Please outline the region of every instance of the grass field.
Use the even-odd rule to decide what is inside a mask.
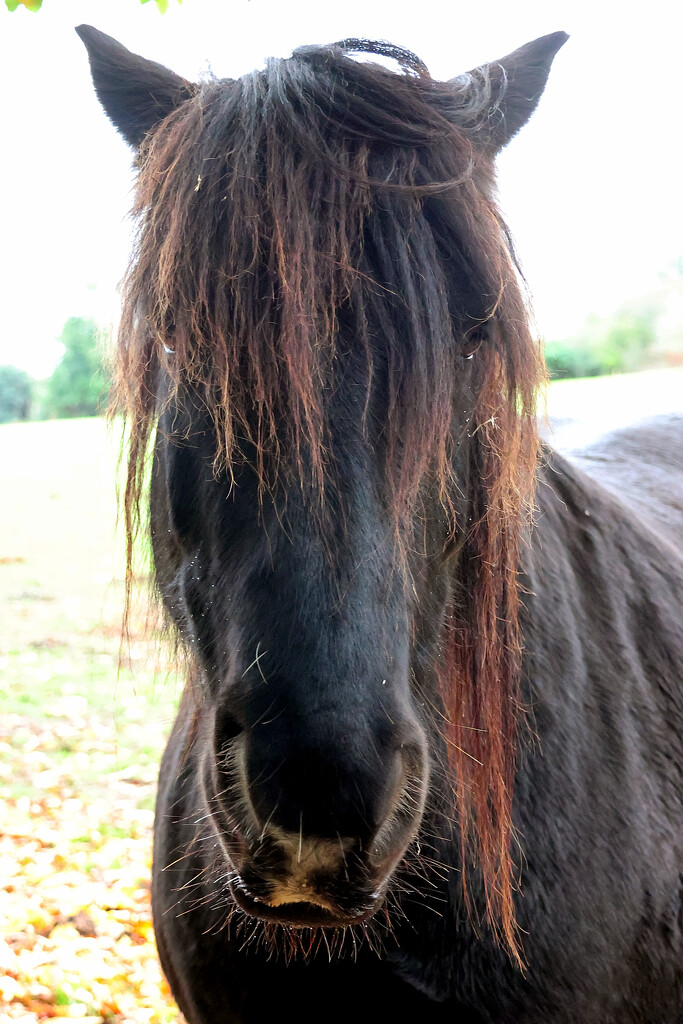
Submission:
[[[123,585],[123,545],[116,527],[116,445],[100,419],[5,425],[0,428],[0,476],[4,498],[0,506],[0,603],[3,623],[0,648],[0,926],[0,1021],[76,1017],[89,1023],[124,1021],[159,1024],[178,1015],[158,968],[150,920],[149,879],[154,796],[159,755],[173,715],[179,685],[145,626],[145,615],[133,615],[131,640],[119,665]]]
[[[70,1016],[89,1023],[124,1021],[160,1024],[178,1015],[158,970],[150,923],[149,884],[152,814],[158,758],[172,720],[179,687],[173,671],[146,628],[144,613],[133,614],[131,642],[119,667],[123,582],[123,542],[116,528],[116,443],[100,419],[0,425],[0,604],[3,622],[0,655],[0,937],[0,1020],[33,1021]],[[610,425],[624,425],[638,415],[683,409],[683,369],[554,384],[547,405],[560,446],[579,445]]]
[[[132,638],[119,667],[123,582],[123,542],[116,520],[116,444],[101,419],[85,419],[5,425],[0,428],[0,477],[6,499],[0,504],[0,598],[3,610],[0,698],[4,713],[30,715],[36,722],[70,714],[86,700],[88,709],[117,727],[116,758],[93,773],[95,784],[105,769],[125,770],[139,757],[155,758],[172,716],[175,689],[165,684],[165,669],[139,615],[134,615]],[[18,794],[22,783],[12,778],[9,789]],[[139,595],[144,598],[144,580]]]

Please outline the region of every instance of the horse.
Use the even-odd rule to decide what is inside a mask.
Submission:
[[[683,421],[673,416],[616,435],[573,461],[539,443],[536,401],[546,376],[512,242],[495,200],[494,158],[534,112],[565,34],[556,32],[448,82],[435,81],[416,55],[387,43],[354,39],[303,48],[242,78],[191,83],[89,26],[79,27],[104,112],[136,153],[136,244],[126,277],[116,359],[118,408],[127,415],[129,448],[125,509],[129,545],[148,508],[157,593],[189,661],[186,686],[159,773],[151,896],[159,956],[178,1005],[189,1023],[375,1020],[502,1024],[682,1024],[683,1010]]]

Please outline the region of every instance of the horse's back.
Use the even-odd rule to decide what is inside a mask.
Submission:
[[[586,474],[613,493],[621,502],[635,512],[646,526],[674,545],[679,554],[683,554],[683,413],[657,417],[636,426],[613,432],[583,450],[572,453],[572,458]]]

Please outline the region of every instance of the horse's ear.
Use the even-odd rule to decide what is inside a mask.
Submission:
[[[195,94],[196,86],[159,64],[134,54],[113,38],[89,25],[81,25],[75,29],[87,48],[93,81],[97,95],[107,115],[129,144],[135,148],[139,147],[146,134],[185,100]]]
[[[452,80],[452,84],[465,94],[472,79],[480,84],[482,77],[488,78],[491,88],[491,94],[484,118],[476,124],[476,140],[478,145],[492,156],[501,150],[527,122],[533,113],[545,88],[553,58],[569,37],[567,33],[559,31],[541,37],[528,43],[497,61]]]

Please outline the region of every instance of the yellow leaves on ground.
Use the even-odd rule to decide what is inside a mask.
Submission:
[[[71,736],[68,719],[38,722],[13,714],[4,717],[0,731],[0,774],[16,794],[0,801],[0,1021],[34,1022],[54,1018],[75,1018],[83,1024],[130,1022],[134,1024],[163,1024],[180,1017],[159,969],[152,927],[149,891],[152,811],[139,805],[152,802],[153,781],[143,767],[109,772],[99,780],[90,778],[87,796],[79,796],[74,777],[74,756],[83,755],[83,771],[96,769],[102,750],[111,741],[101,723],[87,722],[77,738]],[[63,744],[68,733],[69,757],[55,758],[55,742]]]

